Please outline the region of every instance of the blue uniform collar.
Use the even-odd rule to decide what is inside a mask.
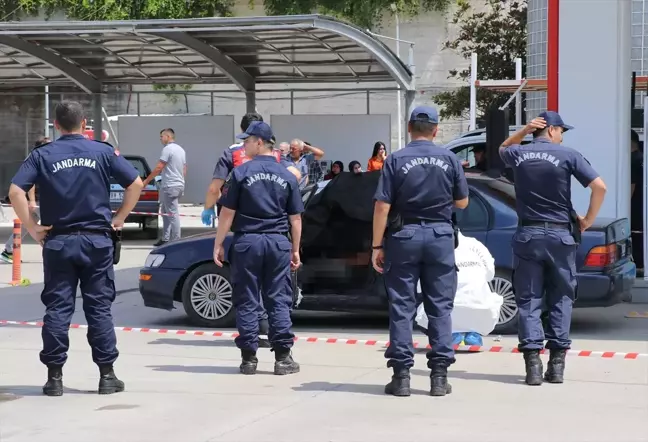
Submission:
[[[59,139],[85,139],[85,136],[81,134],[64,134],[59,137]]]
[[[542,137],[540,137],[533,140],[533,143],[544,143],[551,144],[555,144],[557,143],[553,143],[550,139]]]
[[[267,161],[272,162],[277,162],[277,160],[275,156],[273,155],[258,155],[253,158],[253,160]]]
[[[408,143],[405,147],[409,147],[428,146],[435,146],[437,145],[433,142],[428,140],[416,140]]]

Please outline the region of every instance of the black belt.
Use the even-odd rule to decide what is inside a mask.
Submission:
[[[526,227],[543,227],[547,229],[553,228],[558,229],[570,229],[570,223],[547,222],[543,221],[522,220],[520,223],[521,226]]]
[[[237,231],[232,233],[240,235],[247,234],[278,234],[286,236],[288,236],[289,232],[271,231],[261,231],[249,232]]]
[[[48,235],[61,235],[84,234],[91,234],[110,235],[112,232],[108,230],[100,229],[95,229],[73,228],[52,228],[48,233]]]
[[[439,223],[445,223],[450,224],[450,220],[440,220],[442,219],[436,220],[429,219],[409,218],[404,218],[403,221],[403,225],[412,224],[418,224]]]

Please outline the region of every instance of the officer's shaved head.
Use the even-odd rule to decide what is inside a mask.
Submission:
[[[430,139],[435,137],[437,132],[438,124],[430,122],[424,121],[412,121],[408,123],[412,137],[424,137]]]
[[[242,118],[240,125],[242,132],[245,132],[248,128],[252,122],[257,121],[264,122],[263,118],[260,114],[255,112],[251,112],[244,115]]]
[[[55,108],[55,122],[59,130],[66,133],[82,131],[85,119],[85,113],[83,107],[79,102],[66,100],[58,103]]]

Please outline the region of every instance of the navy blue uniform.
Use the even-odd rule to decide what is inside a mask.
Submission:
[[[428,335],[431,349],[428,355],[428,365],[450,366],[454,361],[454,352],[452,342],[451,314],[457,287],[457,274],[454,251],[454,232],[451,220],[454,201],[468,197],[468,188],[462,167],[454,153],[429,141],[412,141],[405,148],[387,156],[374,199],[391,204],[391,210],[403,218],[403,230],[388,232],[384,245],[385,258],[383,273],[389,300],[390,332],[390,344],[384,356],[389,359],[388,366],[397,369],[408,369],[413,366],[412,327],[416,309],[416,289],[420,278],[424,305],[429,321]]]
[[[292,291],[290,267],[292,245],[287,235],[290,229],[288,216],[302,213],[304,209],[296,177],[277,161],[274,156],[256,156],[233,170],[219,203],[224,207],[236,211],[232,227],[234,240],[229,252],[238,334],[235,342],[240,349],[256,352],[258,347],[260,292],[269,314],[269,330],[268,337],[274,349],[290,349],[294,341],[291,325],[290,310],[292,303]]]
[[[571,342],[569,338],[572,308],[576,295],[576,274],[575,257],[578,246],[570,230],[571,194],[571,176],[575,177],[585,188],[599,176],[584,157],[576,150],[554,143],[545,138],[537,138],[531,143],[523,146],[515,145],[500,151],[504,163],[513,168],[517,203],[517,212],[520,226],[513,238],[512,245],[515,258],[513,282],[519,314],[519,350],[541,350],[546,336],[547,342],[546,348],[554,350],[569,349]],[[541,319],[544,295],[549,309],[549,322],[545,337]]]
[[[86,139],[82,134],[63,135],[57,140],[34,150],[24,162],[11,182],[26,191],[36,184],[40,190],[41,224],[52,227],[43,245],[44,288],[40,297],[46,309],[42,331],[43,349],[39,359],[48,366],[61,366],[66,362],[69,345],[68,331],[75,308],[76,291],[79,284],[82,293],[83,307],[88,325],[88,338],[94,362],[100,366],[111,366],[118,356],[111,307],[115,297],[112,232],[109,192],[111,175],[124,187],[130,186],[140,174],[127,160],[116,154],[109,144]]]

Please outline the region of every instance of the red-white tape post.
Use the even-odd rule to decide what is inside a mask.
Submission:
[[[154,334],[199,336],[232,339],[236,338],[239,334],[235,332],[231,332],[192,330],[183,330],[129,327],[115,327],[116,331]],[[295,336],[295,342],[355,345],[362,346],[385,347],[389,346],[389,341],[377,340],[356,339],[333,337],[307,337]],[[572,356],[611,359],[619,359],[634,360],[648,358],[648,354],[636,352],[626,352],[579,350],[569,350],[568,354]],[[510,354],[521,352],[515,347],[493,346],[466,346],[456,345],[454,350],[475,353],[503,353]],[[0,325],[30,326],[43,327],[43,322],[14,321],[0,320]],[[427,343],[414,342],[414,348],[431,348]],[[76,324],[71,324],[70,329],[87,329],[88,325]],[[546,354],[549,350],[542,350],[541,354]]]

